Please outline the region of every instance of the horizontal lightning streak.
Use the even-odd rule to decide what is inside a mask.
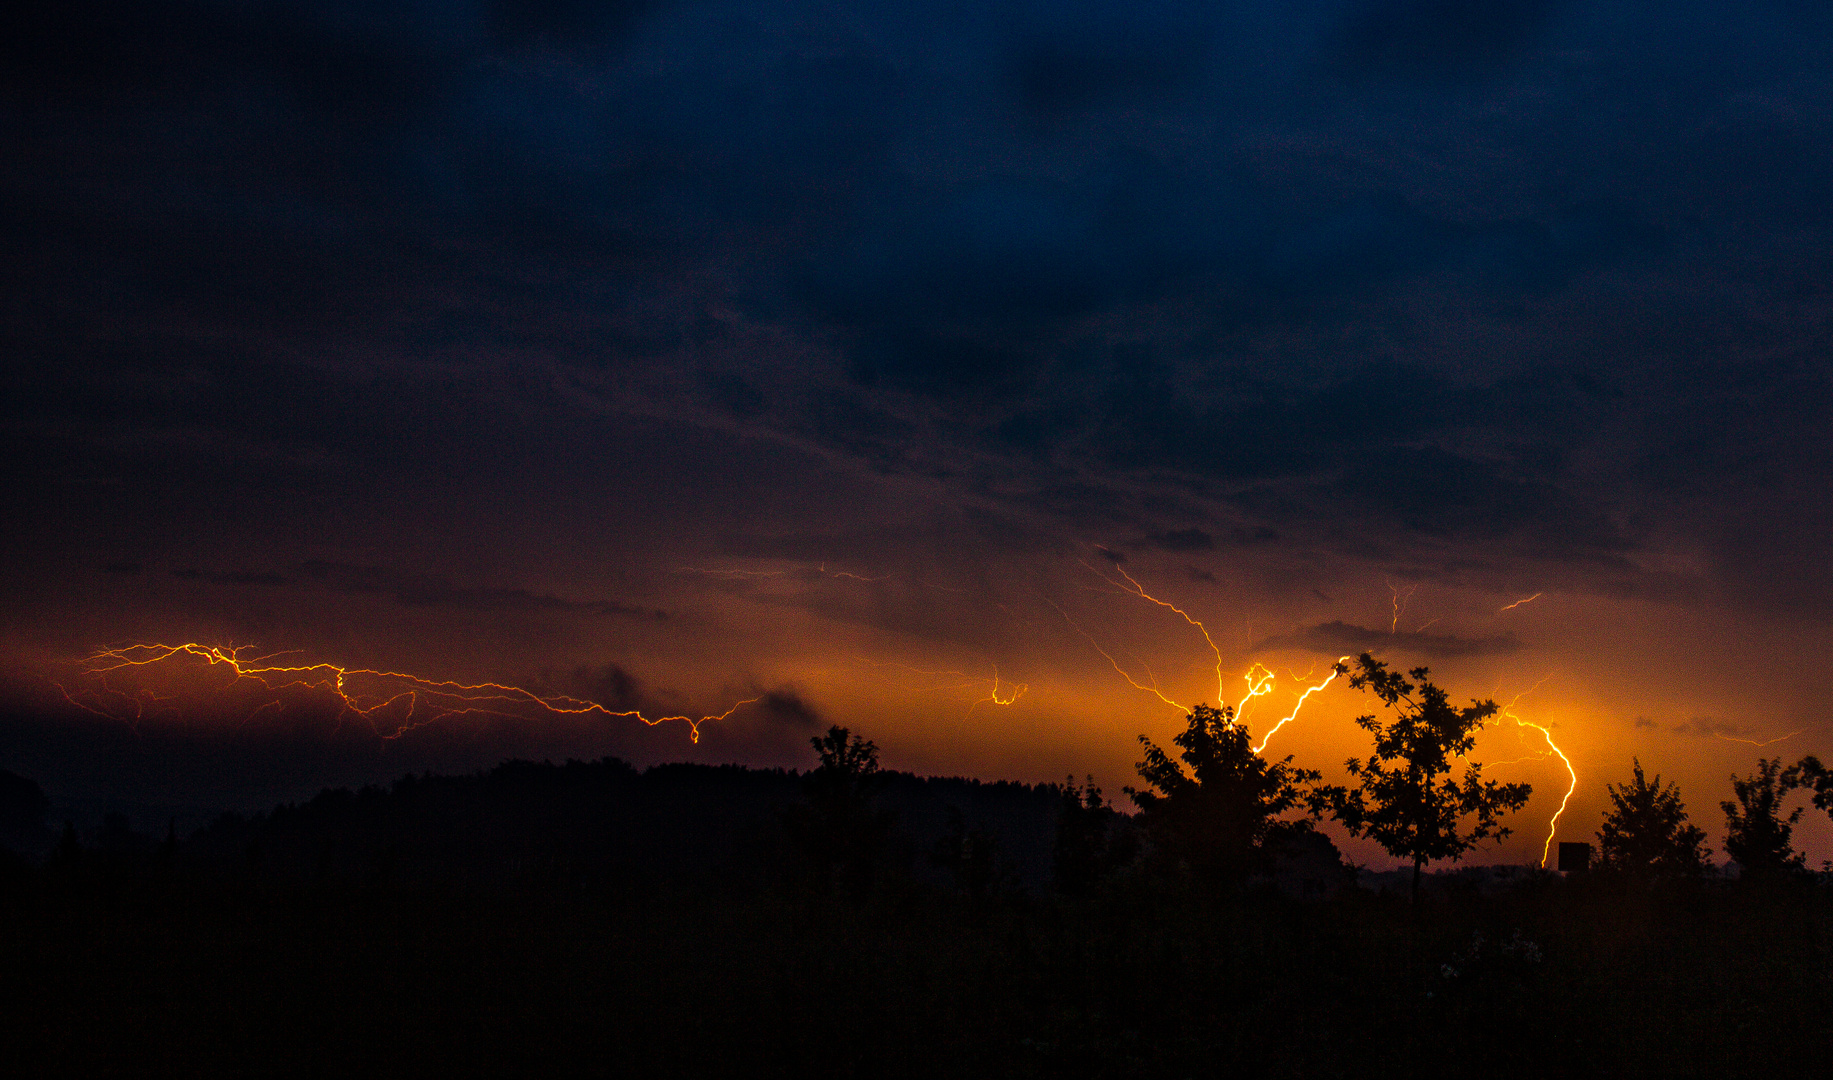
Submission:
[[[963,681],[921,688],[921,691],[962,689],[988,686],[988,678],[956,670],[940,670],[924,669],[897,662],[877,661],[861,657],[859,662],[872,667],[894,667],[919,675],[952,677]],[[1012,705],[1029,690],[1028,684],[1004,681],[995,663],[989,691],[970,705],[970,713],[974,706],[987,703],[1004,706]]]
[[[1798,729],[1781,736],[1764,741],[1758,741],[1746,738],[1730,736],[1715,732],[1714,736],[1725,741],[1735,742],[1749,745],[1760,748],[1765,747],[1790,738],[1801,733],[1803,729]]]
[[[741,700],[722,713],[695,718],[685,714],[650,718],[638,710],[614,710],[595,702],[566,695],[543,696],[518,686],[489,682],[471,684],[376,669],[349,668],[327,662],[293,665],[268,663],[281,653],[246,658],[247,647],[220,647],[191,642],[180,645],[138,644],[97,652],[79,663],[81,673],[96,678],[104,690],[135,702],[135,719],[144,718],[139,695],[127,695],[108,686],[107,675],[130,668],[144,668],[188,657],[202,659],[209,666],[227,668],[237,681],[249,680],[273,692],[293,689],[330,691],[340,702],[339,716],[350,714],[363,718],[379,738],[397,740],[409,731],[459,715],[523,716],[512,707],[531,707],[550,714],[574,716],[589,715],[638,720],[650,727],[677,721],[687,724],[692,742],[698,743],[703,723],[726,720],[741,707],[760,701],[762,696]],[[365,697],[350,688],[352,679],[392,681],[409,687],[383,697]],[[117,721],[127,719],[90,703],[60,686],[60,690],[73,705]],[[405,710],[390,733],[377,724],[379,715],[404,702]],[[282,707],[278,700],[262,705],[249,716],[269,707]]]

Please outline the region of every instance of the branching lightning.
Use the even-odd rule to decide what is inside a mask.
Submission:
[[[1418,585],[1410,587],[1403,593],[1391,583],[1386,583],[1392,595],[1392,617],[1390,633],[1394,634],[1398,632],[1398,624],[1412,595],[1417,591]]]
[[[1506,705],[1499,710],[1499,714],[1524,728],[1530,728],[1539,732],[1547,744],[1550,753],[1558,757],[1568,772],[1569,786],[1551,819],[1540,865],[1544,868],[1550,854],[1551,845],[1556,834],[1558,822],[1576,789],[1578,781],[1575,768],[1569,758],[1555,742],[1548,726],[1523,719],[1513,711],[1516,704],[1524,697],[1532,693],[1550,677],[1550,673],[1527,690],[1518,694]]]
[[[1148,674],[1152,681],[1151,685],[1142,684],[1118,664],[1114,657],[1090,634],[1071,619],[1067,612],[1052,601],[1048,601],[1061,614],[1071,629],[1088,641],[1093,648],[1108,661],[1110,665],[1124,680],[1137,689],[1152,694],[1157,697],[1165,704],[1183,713],[1190,713],[1190,708],[1168,697],[1159,689],[1155,678]]]
[[[1137,580],[1116,564],[1115,570],[1127,584],[1122,588],[1136,596],[1174,612],[1199,631],[1215,657],[1215,672],[1218,690],[1216,701],[1221,702],[1225,696],[1224,689],[1223,658],[1219,648],[1213,640],[1204,624],[1177,606],[1147,593]],[[1083,566],[1112,584],[1117,584],[1084,561]],[[1248,677],[1250,685],[1249,699],[1255,695],[1253,674],[1251,670]],[[1269,680],[1272,672],[1267,672]]]
[[[1326,688],[1341,674],[1341,666],[1349,660],[1350,656],[1343,656],[1333,665],[1329,676],[1321,682],[1307,688],[1299,697],[1290,714],[1283,718],[1266,733],[1258,746],[1253,747],[1254,753],[1258,754],[1262,752],[1274,734],[1295,718],[1307,699],[1313,694]]]
[[[1243,676],[1249,688],[1244,696],[1234,707],[1234,720],[1240,723],[1244,718],[1245,711],[1252,699],[1271,693],[1275,680],[1274,672],[1256,661]]]
[[[1008,683],[1006,694],[1002,698],[1000,687],[1001,681],[996,664],[994,668],[992,686],[987,697],[978,700],[975,704],[988,703],[1004,706],[1009,706],[1013,704],[1028,690],[1028,685],[1021,683]]]
[[[394,741],[414,729],[463,714],[526,717],[529,713],[633,719],[652,727],[677,721],[687,724],[692,742],[698,743],[703,724],[727,719],[740,708],[763,699],[758,696],[738,701],[724,712],[696,717],[686,715],[647,717],[639,710],[614,710],[596,702],[565,695],[541,695],[525,688],[492,682],[469,684],[399,672],[347,667],[327,662],[293,665],[273,662],[284,653],[251,656],[249,647],[224,647],[191,642],[179,645],[139,643],[100,651],[79,662],[78,670],[95,685],[73,691],[57,686],[71,704],[101,716],[133,725],[145,718],[148,703],[166,700],[149,691],[122,691],[109,684],[111,674],[194,660],[231,673],[231,685],[245,682],[275,693],[291,690],[329,693],[336,702],[340,721],[347,716],[359,717],[381,739]],[[278,697],[252,710],[248,718],[266,709],[285,707]]]
[[[945,690],[975,688],[987,688],[985,693],[970,704],[969,711],[981,704],[1011,706],[1030,689],[1027,684],[1004,680],[999,672],[998,665],[994,664],[991,679],[956,670],[936,670],[919,668],[903,663],[876,661],[860,657],[859,662],[872,667],[890,667],[925,676],[949,677],[960,681],[920,688],[924,690]]]
[[[1084,560],[1081,565],[1118,590],[1174,612],[1188,624],[1197,629],[1214,656],[1217,685],[1216,702],[1227,700],[1223,655],[1204,623],[1177,605],[1148,593],[1140,582],[1117,564],[1113,567],[1125,584],[1117,582]],[[1247,684],[1247,691],[1234,705],[1233,720],[1240,723],[1253,699],[1273,693],[1276,683],[1275,671],[1256,661],[1243,676]],[[1165,703],[1185,713],[1192,711],[1188,707],[1171,699],[1162,692],[1148,670],[1151,685],[1142,684],[1118,664],[1114,657],[1058,607],[1068,624],[1088,641],[1131,686],[1153,694]],[[1254,749],[1259,754],[1274,734],[1298,715],[1306,700],[1314,693],[1327,687],[1338,676],[1334,666],[1329,677],[1302,692],[1290,713],[1273,725]]]

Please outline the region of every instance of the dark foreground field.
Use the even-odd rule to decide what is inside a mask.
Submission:
[[[1269,893],[1227,901],[1121,886],[1087,901],[1005,894],[977,900],[906,881],[851,899],[790,884],[680,888],[603,885],[472,891],[379,883],[268,883],[189,874],[153,860],[131,873],[73,876],[13,866],[0,905],[8,1073],[175,1075],[523,1074],[574,1069],[629,1075],[900,1076],[1818,1076],[1832,1047],[1833,905],[1812,885],[1762,893],[1718,885],[1654,893],[1551,879],[1490,899],[1437,892],[1420,903],[1352,891],[1326,901],[1298,902]]]

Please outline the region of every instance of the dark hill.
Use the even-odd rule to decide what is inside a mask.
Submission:
[[[514,761],[471,776],[405,776],[388,788],[327,789],[311,800],[250,817],[227,814],[186,841],[183,854],[201,866],[282,879],[495,886],[677,882],[726,885],[771,877],[786,863],[783,811],[803,798],[803,775],[790,770],[684,764],[657,765],[641,772],[622,760],[557,764]],[[877,796],[877,805],[895,815],[894,861],[917,878],[944,879],[926,856],[955,828],[965,827],[991,839],[1001,879],[1038,891],[1048,886],[1059,792],[1055,786],[888,773]]]

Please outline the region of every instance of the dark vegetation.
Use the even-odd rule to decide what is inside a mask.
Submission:
[[[1377,742],[1355,790],[1318,787],[1316,772],[1260,758],[1226,709],[1193,712],[1172,756],[1147,742],[1134,816],[1118,814],[1091,782],[1033,785],[926,778],[881,769],[873,743],[840,727],[817,739],[809,772],[619,762],[507,763],[480,775],[405,777],[386,789],[336,790],[253,817],[228,815],[185,838],[111,818],[91,833],[46,828],[47,801],[32,781],[0,772],[0,829],[13,853],[0,862],[0,953],[10,1073],[163,1075],[518,1074],[572,1069],[628,1075],[895,1076],[1771,1076],[1815,1073],[1833,1030],[1833,893],[1790,847],[1791,798],[1833,790],[1819,761],[1761,762],[1725,806],[1742,875],[1715,870],[1674,786],[1635,772],[1611,793],[1591,872],[1430,873],[1389,893],[1361,887],[1314,821],[1333,812],[1411,864],[1427,844],[1464,849],[1495,834],[1516,793],[1442,767],[1487,703],[1454,709],[1420,669],[1402,681],[1365,657],[1358,673],[1398,718],[1364,723]]]

